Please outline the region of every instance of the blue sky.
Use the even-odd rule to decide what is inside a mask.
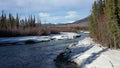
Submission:
[[[8,15],[8,13],[12,13],[14,15],[17,13],[19,13],[20,17],[23,18],[28,17],[30,15],[35,15],[38,20],[39,17],[42,21],[42,23],[70,23],[74,21],[79,20],[90,15],[92,5],[95,0],[0,0],[0,8],[1,12],[3,9]]]

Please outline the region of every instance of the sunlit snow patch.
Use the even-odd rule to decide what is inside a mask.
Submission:
[[[58,40],[69,39],[73,39],[77,37],[80,37],[80,34],[75,33],[71,32],[62,32],[58,35],[56,35],[51,38]]]
[[[4,38],[0,38],[0,43],[5,44],[14,44],[12,43],[20,44],[24,44],[24,42],[29,41],[34,42],[34,43],[46,41],[50,41],[52,39],[48,36],[28,36],[24,37],[16,37]]]
[[[108,48],[104,47],[99,44],[94,42],[91,38],[88,37],[84,39],[79,41],[77,45],[70,48],[71,52],[68,54],[69,58],[69,60],[74,62],[78,64],[80,68],[119,68],[120,66],[120,58],[119,60],[120,54],[120,50],[112,50]]]

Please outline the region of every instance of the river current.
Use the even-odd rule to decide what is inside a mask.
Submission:
[[[43,42],[32,44],[16,45],[4,46],[4,43],[0,48],[0,68],[58,68],[55,65],[54,59],[55,59],[57,55],[58,55],[63,51],[64,51],[66,47],[72,43],[73,43],[77,42],[76,43],[80,40],[84,38],[89,36],[88,34],[80,33],[81,35],[81,37],[69,40],[52,40],[47,42]]]

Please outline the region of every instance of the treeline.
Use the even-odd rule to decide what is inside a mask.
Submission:
[[[56,30],[52,28],[51,30],[51,28],[43,27],[41,25],[41,20],[40,19],[36,20],[35,16],[32,16],[32,15],[27,18],[23,19],[20,18],[19,14],[16,14],[16,16],[14,16],[10,13],[7,15],[3,10],[0,17],[0,37],[9,37],[24,36],[37,36],[46,35],[54,33],[57,34],[55,33],[59,33],[59,31],[56,31]]]
[[[97,41],[101,43],[105,46],[106,46],[110,48],[116,48],[114,49],[120,48],[120,0],[98,0],[94,2],[92,9],[92,11],[90,19],[91,23],[90,24],[90,28],[91,34],[90,34],[92,38],[93,38]]]
[[[20,17],[17,13],[15,18],[10,12],[8,16],[3,12],[5,11],[2,11],[2,13],[0,17],[0,28],[3,29],[9,29],[18,28],[22,28],[35,27],[35,20],[36,20],[34,15],[34,18],[31,14],[31,16],[28,17],[30,18],[20,19]]]
[[[41,24],[41,21],[38,17],[36,20],[36,17],[31,15],[28,17],[24,19],[21,19],[18,13],[14,16],[10,13],[7,15],[3,10],[0,17],[0,37],[9,37],[24,36],[37,36],[46,35],[53,34],[57,34],[61,32],[77,32],[81,30],[86,30],[89,28],[85,27],[62,27],[52,26],[54,27],[49,26],[49,24],[46,25],[48,26],[44,26],[44,24]]]

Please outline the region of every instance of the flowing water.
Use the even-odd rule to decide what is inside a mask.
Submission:
[[[47,42],[43,42],[34,44],[18,45],[14,45],[6,46],[2,45],[2,47],[0,47],[0,68],[58,68],[55,65],[54,60],[59,53],[60,53],[65,50],[65,49],[68,45],[72,43],[77,42],[82,39],[90,35],[82,33],[81,33],[80,32],[81,36],[81,37],[70,40],[52,40]]]

